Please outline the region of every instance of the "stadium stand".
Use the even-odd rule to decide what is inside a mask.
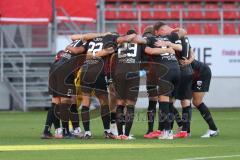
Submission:
[[[203,19],[204,17],[201,4],[199,3],[195,3],[197,4],[191,4],[187,5],[187,12],[183,12],[185,13],[184,16],[185,19]]]
[[[106,20],[107,24],[114,20],[116,24],[119,21],[121,24],[126,23],[130,23],[135,24],[139,22],[138,17],[138,11],[142,12],[141,13],[141,23],[147,23],[154,22],[158,20],[166,21],[171,24],[182,23],[180,26],[183,26],[187,28],[190,34],[208,34],[212,35],[217,34],[240,34],[238,27],[240,20],[240,4],[239,0],[184,0],[171,0],[167,1],[159,0],[143,0],[139,1],[133,0],[106,0]],[[118,24],[117,31],[123,33],[124,29],[121,29]],[[108,11],[109,8],[114,8],[114,10]],[[125,11],[121,11],[122,8]],[[225,24],[222,27],[221,24]],[[142,27],[140,27],[142,32]],[[225,21],[222,23],[221,21]]]
[[[225,11],[224,12],[224,19],[238,19],[239,17],[239,12],[236,11],[237,7],[236,5],[232,3],[233,4],[226,4],[222,5],[222,7]]]
[[[170,6],[170,10],[171,8],[170,13],[170,18],[173,19],[179,19],[180,17],[180,12],[179,11],[183,9],[183,5],[182,4],[178,4],[172,3]]]
[[[201,29],[201,25],[200,24],[190,23],[188,25],[187,23],[185,27],[187,30],[188,34],[201,34],[202,33]]]
[[[210,34],[208,35],[215,34],[219,34],[220,32],[219,31],[218,24],[211,23],[207,23],[203,25],[204,27],[204,34]]]
[[[220,9],[217,3],[216,4],[212,3],[214,4],[207,4],[205,5],[205,9],[206,9],[204,13],[205,13],[204,19],[220,19],[220,13],[219,11]]]
[[[166,9],[166,4],[157,4],[152,7],[156,10],[159,10],[154,12],[153,13],[153,19],[169,19],[170,17],[169,12],[164,10]]]
[[[237,34],[236,27],[235,29],[235,24],[233,23],[225,23],[224,26],[224,34],[227,34],[225,35],[230,34]]]

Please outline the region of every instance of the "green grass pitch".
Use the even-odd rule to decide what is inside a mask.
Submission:
[[[196,109],[193,113],[192,126],[192,137],[187,139],[164,140],[153,139],[155,140],[148,140],[143,138],[143,135],[146,131],[147,126],[145,112],[144,110],[138,110],[136,118],[133,126],[132,133],[136,138],[136,140],[129,141],[113,140],[107,140],[103,138],[103,128],[100,118],[94,119],[91,123],[91,128],[94,138],[89,140],[72,139],[70,140],[41,140],[40,137],[45,119],[46,112],[30,112],[26,113],[18,112],[0,112],[0,160],[111,160],[167,160],[171,160],[184,159],[188,160],[207,159],[215,159],[240,160],[240,109],[221,109],[217,110],[212,110],[212,113],[220,130],[220,136],[209,139],[201,139],[200,136],[207,130],[207,126]]]

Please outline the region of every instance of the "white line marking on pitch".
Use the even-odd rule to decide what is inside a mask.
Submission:
[[[68,150],[75,149],[79,150],[88,149],[123,149],[134,148],[138,149],[147,148],[183,148],[194,147],[198,148],[205,147],[209,147],[209,145],[177,145],[171,146],[173,145],[157,144],[150,144],[152,145],[146,144],[73,144],[69,145],[65,144],[57,144],[53,145],[16,145],[0,146],[0,151],[35,151],[54,150]],[[214,147],[214,145],[211,146]]]
[[[201,160],[214,159],[230,158],[236,157],[240,157],[240,155],[230,155],[228,156],[221,156],[207,157],[198,157],[192,158],[178,159],[176,160]]]

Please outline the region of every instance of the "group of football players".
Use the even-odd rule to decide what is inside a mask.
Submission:
[[[135,30],[129,29],[126,34],[120,36],[117,32],[101,33],[92,33],[70,36],[73,41],[64,51],[58,52],[55,61],[51,66],[49,73],[49,92],[52,97],[52,106],[49,108],[42,138],[46,139],[53,138],[76,138],[88,139],[92,137],[90,129],[90,111],[91,97],[94,96],[98,98],[100,105],[100,113],[103,125],[105,138],[127,140],[135,138],[130,134],[135,114],[135,105],[139,94],[140,78],[140,71],[146,71],[146,88],[148,95],[149,103],[147,109],[148,129],[144,137],[150,139],[156,138],[163,139],[186,138],[190,136],[190,127],[192,113],[191,102],[197,108],[208,125],[210,129],[201,137],[206,138],[218,136],[218,131],[208,107],[204,104],[203,99],[205,94],[209,89],[211,77],[211,69],[205,64],[196,60],[188,38],[186,30],[179,28],[172,28],[163,22],[159,22],[151,26],[145,28],[143,35],[138,35]],[[180,115],[178,111],[174,106],[175,100],[181,100],[182,114]],[[173,134],[173,126],[175,120],[178,126],[177,133]],[[154,122],[157,116],[158,123],[158,129],[154,131]],[[53,123],[56,132],[53,136],[50,131]],[[80,116],[84,131],[81,131],[79,123],[79,114]],[[159,105],[158,113],[156,108],[157,102]],[[68,127],[71,121],[72,130]],[[78,102],[80,96],[81,100],[80,105]],[[77,113],[80,107],[80,114]],[[143,107],[147,104],[142,104]]]

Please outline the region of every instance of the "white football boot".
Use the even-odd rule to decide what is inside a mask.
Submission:
[[[111,133],[115,135],[116,136],[118,136],[118,132],[116,123],[112,123],[110,126],[110,129]]]
[[[157,138],[163,140],[165,140],[163,139],[170,140],[174,139],[174,136],[172,131],[171,130],[167,130],[162,132],[164,133],[162,134]]]
[[[203,138],[209,138],[214,137],[219,135],[219,131],[217,130],[218,131],[211,130],[209,129],[205,134],[200,137]]]

